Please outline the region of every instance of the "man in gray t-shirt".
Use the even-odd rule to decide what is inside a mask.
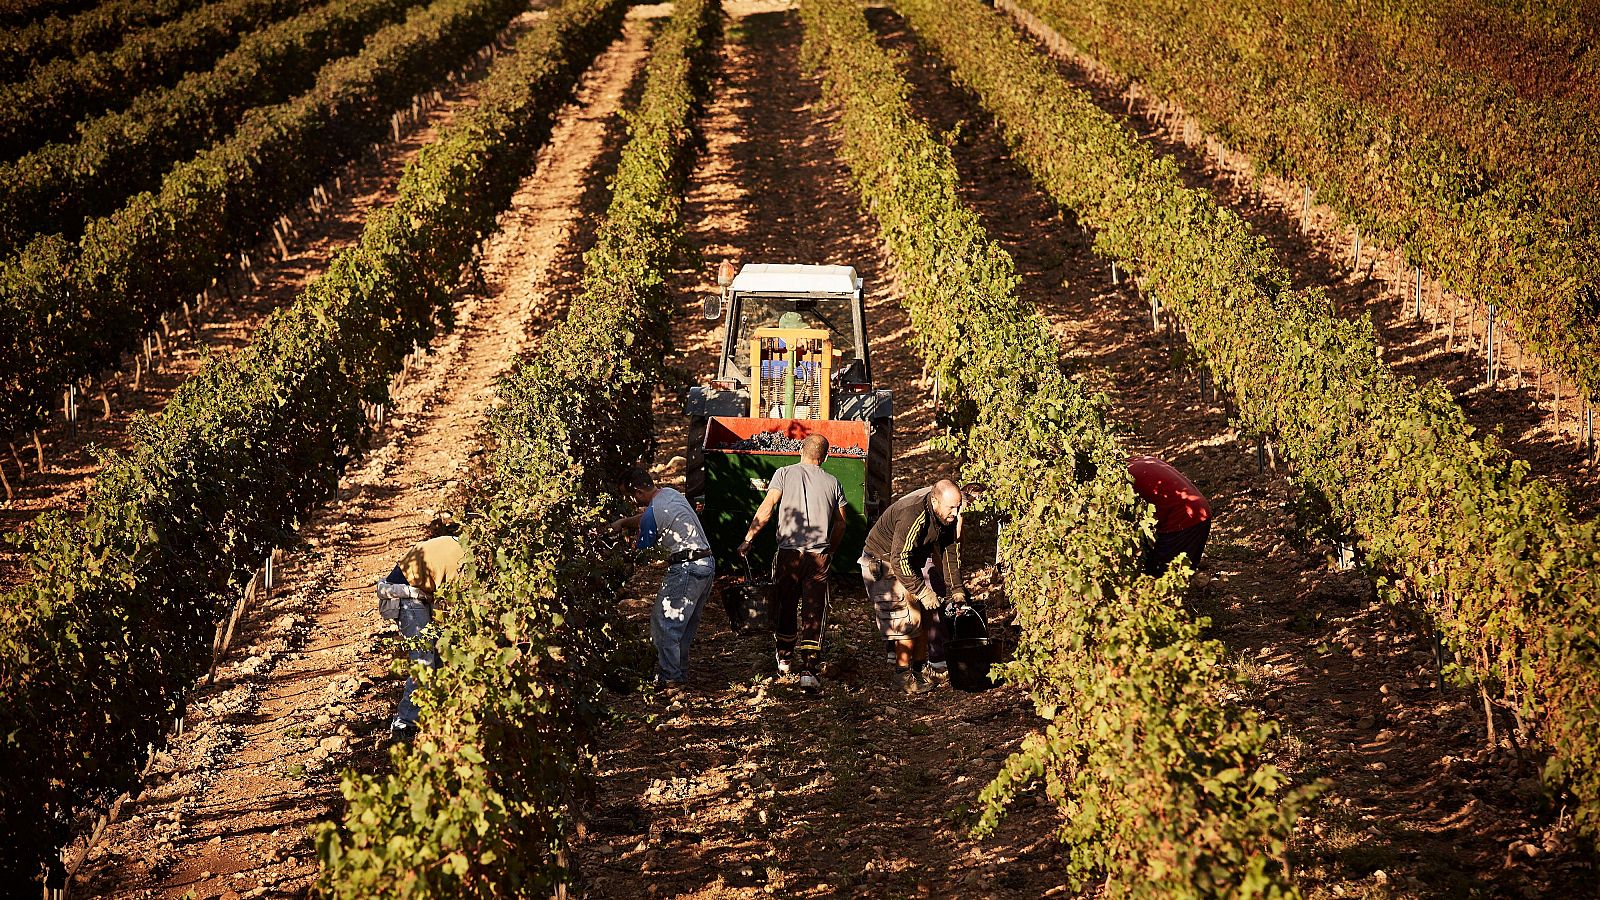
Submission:
[[[776,510],[778,551],[774,561],[770,602],[773,607],[777,665],[780,675],[798,667],[801,687],[811,693],[821,689],[817,671],[828,600],[828,575],[834,550],[844,530],[846,501],[839,481],[821,468],[829,449],[828,439],[815,433],[802,442],[800,463],[778,469],[768,483],[768,492],[750,525],[739,553],[746,555],[754,538],[765,528]]]

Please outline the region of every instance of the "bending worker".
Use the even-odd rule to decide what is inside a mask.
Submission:
[[[944,600],[921,572],[931,557],[940,572],[952,603],[964,603],[967,597],[960,571],[958,517],[964,502],[963,492],[950,480],[942,480],[931,486],[905,495],[886,509],[869,533],[860,563],[867,596],[873,604],[881,636],[895,643],[894,683],[909,694],[921,694],[931,689],[926,673],[929,639],[927,624]]]
[[[457,530],[446,515],[434,520],[429,529],[431,538],[413,546],[389,574],[377,583],[380,614],[385,618],[395,620],[403,636],[415,641],[431,621],[435,595],[459,572],[465,553],[455,534]],[[390,730],[390,740],[410,742],[416,735],[419,710],[412,697],[418,683],[413,673],[406,679]],[[431,639],[423,643],[414,644],[408,655],[412,663],[421,663],[432,670],[439,667],[439,659]]]
[[[1132,458],[1128,465],[1136,494],[1156,508],[1157,540],[1147,551],[1143,560],[1145,574],[1159,577],[1180,554],[1187,554],[1191,566],[1197,566],[1208,538],[1212,516],[1208,500],[1191,481],[1167,462],[1151,455]]]
[[[811,693],[820,690],[819,659],[828,603],[828,577],[833,555],[844,532],[846,501],[839,480],[822,469],[830,448],[828,438],[815,433],[802,441],[799,463],[777,469],[769,481],[767,495],[752,520],[738,553],[747,557],[752,543],[777,511],[777,551],[769,600],[775,612],[774,627],[777,672],[782,676],[798,669],[801,688]]]
[[[634,467],[628,474],[625,489],[642,509],[641,513],[610,522],[612,528],[637,535],[640,549],[658,548],[668,563],[652,613],[651,632],[657,655],[656,685],[669,692],[681,688],[687,680],[690,650],[715,574],[715,560],[699,516],[682,493],[669,487],[658,487],[648,469]]]

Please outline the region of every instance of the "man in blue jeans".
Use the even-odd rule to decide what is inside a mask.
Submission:
[[[624,489],[643,510],[638,514],[613,521],[611,528],[638,535],[637,546],[665,558],[667,566],[652,614],[652,637],[657,653],[656,684],[669,692],[677,690],[687,682],[690,648],[715,575],[715,561],[701,521],[685,496],[675,489],[656,486],[652,474],[640,466],[629,471]]]
[[[431,538],[415,545],[377,586],[380,614],[395,621],[404,637],[413,642],[431,623],[435,594],[458,574],[463,558],[463,549],[455,535],[456,530],[446,516],[430,525]],[[418,684],[414,675],[406,679],[390,730],[390,741],[411,741],[417,732],[418,708],[411,698]],[[430,639],[426,644],[414,645],[408,654],[411,661],[436,669],[440,662]]]

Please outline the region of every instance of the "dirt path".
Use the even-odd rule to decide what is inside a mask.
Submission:
[[[599,788],[578,853],[589,897],[931,896],[1036,898],[1061,893],[1050,811],[1025,804],[992,842],[973,842],[965,834],[968,811],[1007,753],[1037,722],[1023,693],[1009,687],[971,695],[944,688],[922,698],[895,696],[858,579],[836,579],[825,642],[824,694],[808,700],[789,679],[774,681],[771,637],[731,635],[718,596],[712,598],[696,642],[690,694],[670,704],[645,694],[614,698],[616,719],[600,740]],[[819,112],[817,85],[799,72],[797,58],[802,29],[791,3],[733,0],[718,84],[704,123],[707,147],[689,186],[686,214],[703,265],[674,279],[682,301],[674,326],[686,379],[712,371],[720,331],[705,326],[698,309],[718,260],[851,264],[865,278],[874,376],[896,394],[896,490],[904,492],[949,471],[950,460],[927,446],[934,432],[929,393],[917,383],[921,366],[907,344],[909,329],[872,223],[862,214]],[[685,428],[677,393],[663,390],[657,409],[662,469],[676,478]],[[979,526],[966,553],[972,588],[1002,614],[1002,600],[987,587],[993,536]],[[644,631],[661,572],[654,568],[634,579],[621,606],[625,615]]]
[[[1557,431],[1551,408],[1554,377],[1539,374],[1539,362],[1506,339],[1503,324],[1496,386],[1486,385],[1485,313],[1448,299],[1425,273],[1423,316],[1417,319],[1411,292],[1412,276],[1394,252],[1376,250],[1369,234],[1358,260],[1353,233],[1329,207],[1311,201],[1309,217],[1303,217],[1303,187],[1275,177],[1257,176],[1249,158],[1222,145],[1183,112],[1146,100],[1130,103],[1127,93],[1097,76],[1093,64],[1036,19],[1018,16],[1055,55],[1061,73],[1072,86],[1087,91],[1101,108],[1118,117],[1160,154],[1174,158],[1188,186],[1204,189],[1245,218],[1269,243],[1288,268],[1295,288],[1321,286],[1345,317],[1370,314],[1386,357],[1394,371],[1423,383],[1439,382],[1455,397],[1472,425],[1484,433],[1498,433],[1510,452],[1528,461],[1534,473],[1566,488],[1580,517],[1600,513],[1600,468],[1587,455],[1575,429],[1581,420],[1570,383],[1564,389],[1563,431]],[[1015,10],[1015,2],[1000,0],[1000,9]],[[1147,99],[1150,92],[1137,88],[1136,96]]]
[[[138,415],[159,413],[179,387],[203,365],[204,353],[232,350],[248,345],[270,312],[292,301],[322,272],[335,253],[358,240],[370,211],[392,203],[402,170],[461,110],[476,104],[477,78],[442,82],[441,101],[396,140],[383,144],[377,157],[363,156],[341,178],[342,190],[320,214],[310,213],[285,240],[286,256],[273,244],[268,255],[252,251],[254,279],[233,271],[234,299],[219,298],[189,322],[179,315],[166,344],[167,353],[154,355],[156,367],[142,373],[136,390],[132,371],[110,377],[104,385],[112,412],[108,418],[98,392],[79,398],[79,421],[71,428],[59,416],[40,433],[47,469],[41,474],[33,445],[2,448],[0,463],[16,495],[10,502],[0,501],[0,534],[14,533],[45,511],[80,508],[101,467],[97,451],[126,449],[128,424]],[[24,558],[9,545],[0,544],[0,589],[26,578]],[[537,20],[534,12],[519,17],[502,34],[502,45]],[[19,468],[27,473],[26,481],[18,482]]]
[[[320,514],[285,567],[286,583],[250,618],[246,633],[212,687],[200,691],[191,705],[187,732],[162,754],[139,795],[95,850],[84,876],[90,894],[123,897],[190,895],[199,899],[303,895],[318,870],[306,828],[339,813],[339,773],[348,766],[371,772],[388,765],[378,748],[398,693],[398,679],[389,674],[394,628],[376,616],[371,586],[416,539],[435,510],[446,505],[479,448],[476,432],[499,377],[543,325],[561,312],[592,236],[591,225],[607,199],[606,183],[624,134],[618,113],[643,67],[651,26],[644,18],[662,10],[636,7],[624,35],[584,78],[577,103],[568,108],[488,245],[484,260],[485,293],[463,295],[456,331],[440,339],[396,398],[387,438],[342,479],[339,503]]]
[[[1235,654],[1235,670],[1245,679],[1240,698],[1283,723],[1276,763],[1300,780],[1329,779],[1327,798],[1302,823],[1297,841],[1298,875],[1315,896],[1461,896],[1475,888],[1496,896],[1560,896],[1595,878],[1537,784],[1538,767],[1503,747],[1487,753],[1483,718],[1474,694],[1461,689],[1436,690],[1432,652],[1419,621],[1379,603],[1367,578],[1330,569],[1324,548],[1301,544],[1290,507],[1293,491],[1281,473],[1259,469],[1253,443],[1237,440],[1219,403],[1200,401],[1195,378],[1174,368],[1166,341],[1150,329],[1147,304],[1135,292],[1111,286],[1105,265],[1092,254],[1092,237],[1067,220],[1008,153],[992,121],[887,11],[874,11],[872,19],[890,46],[908,51],[916,110],[943,133],[960,127],[954,148],[964,196],[1017,261],[1026,298],[1044,308],[1089,385],[1108,394],[1130,450],[1163,456],[1189,475],[1212,499],[1217,521],[1191,604],[1216,622],[1216,633]]]

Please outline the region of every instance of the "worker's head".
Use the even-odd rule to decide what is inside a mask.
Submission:
[[[656,493],[656,487],[654,478],[648,469],[642,466],[632,466],[627,472],[624,479],[623,488],[640,506],[649,503]]]
[[[936,482],[930,491],[929,500],[935,515],[942,524],[948,525],[954,522],[961,510],[965,500],[962,490],[953,482],[947,479]]]
[[[446,537],[457,537],[460,533],[460,527],[454,516],[448,511],[438,511],[425,529],[428,538]]]
[[[800,457],[802,462],[814,465],[820,465],[826,460],[830,447],[830,442],[826,437],[820,434],[811,434],[802,441],[800,453]]]

